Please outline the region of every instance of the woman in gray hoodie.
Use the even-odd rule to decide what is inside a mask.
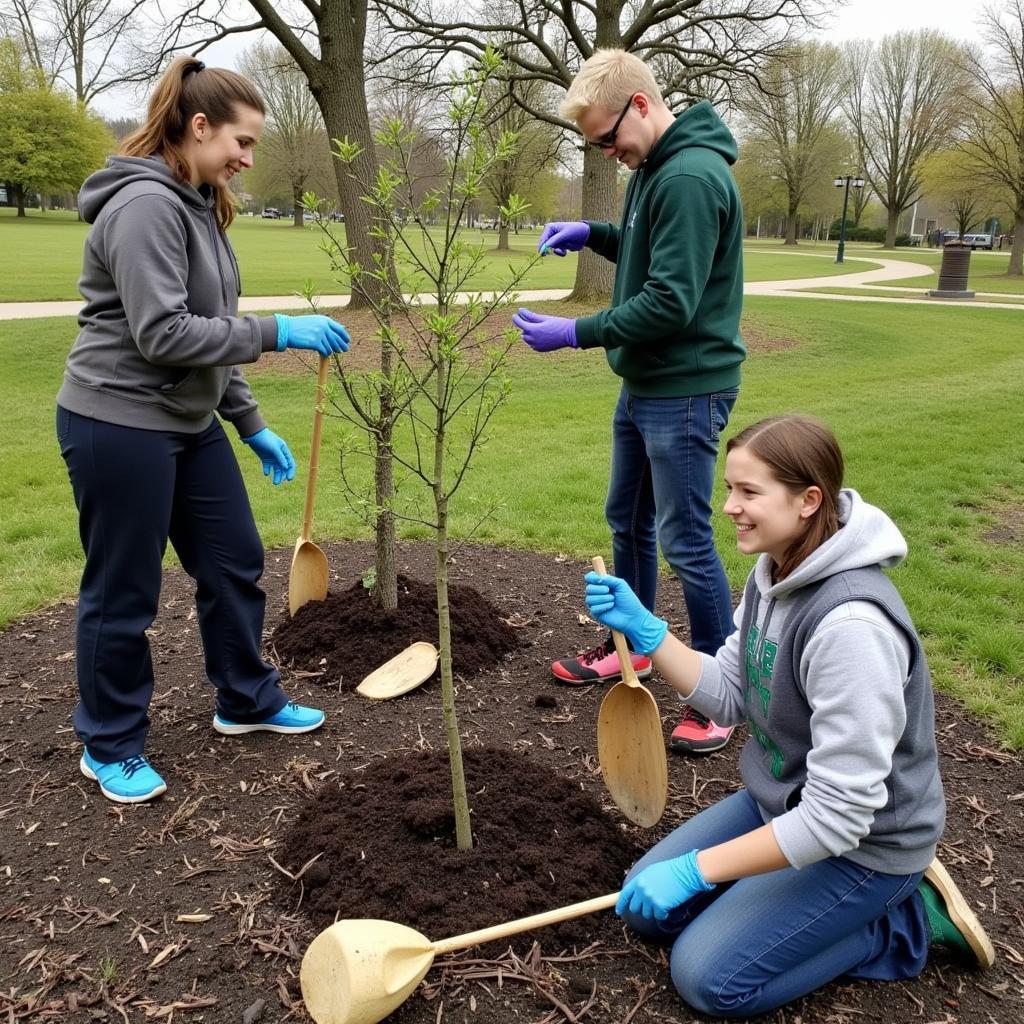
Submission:
[[[239,269],[225,232],[235,213],[228,182],[238,171],[251,166],[266,114],[256,86],[241,75],[183,56],[172,63],[153,91],[146,121],[82,187],[78,208],[90,225],[79,286],[85,301],[57,400],[57,435],[74,492],[85,559],[78,606],[76,649],[80,701],[74,715],[75,729],[84,746],[79,769],[111,800],[129,803],[150,800],[167,788],[144,754],[154,677],[146,631],[157,614],[163,553],[169,540],[196,585],[196,601],[207,675],[216,689],[215,730],[230,735],[256,731],[307,733],[323,724],[323,712],[287,701],[278,671],[260,655],[266,596],[258,585],[265,557],[237,462],[220,420],[230,422],[276,485],[294,477],[295,463],[286,443],[268,428],[238,367],[287,346],[328,356],[347,350],[348,337],[343,326],[324,316],[238,316]]]
[[[725,513],[734,523],[740,552],[759,555],[734,616],[735,631],[714,656],[693,651],[668,632],[667,624],[646,609],[622,579],[587,573],[586,601],[592,618],[627,635],[685,700],[718,723],[747,724],[751,734],[740,757],[744,788],[688,820],[644,856],[630,872],[615,909],[643,936],[672,944],[671,977],[685,1001],[709,1015],[731,1017],[764,1014],[841,976],[887,980],[911,977],[922,971],[930,943],[945,944],[983,967],[992,963],[994,951],[978,920],[935,855],[946,813],[938,766],[931,681],[921,642],[897,591],[882,570],[900,563],[908,549],[892,520],[842,485],[843,458],[832,432],[811,417],[782,416],[749,426],[727,443]]]

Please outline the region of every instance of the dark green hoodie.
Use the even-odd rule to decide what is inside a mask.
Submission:
[[[611,308],[575,321],[579,348],[605,347],[609,364],[633,396],[658,398],[679,397],[718,392],[738,385],[746,351],[739,332],[743,282],[742,267],[743,219],[739,194],[730,169],[737,156],[736,142],[709,102],[703,100],[676,118],[631,177],[627,191],[620,225],[591,221],[588,247],[617,264]]]

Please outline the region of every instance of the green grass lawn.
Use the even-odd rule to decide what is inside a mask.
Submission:
[[[798,409],[820,415],[835,428],[847,455],[849,484],[890,513],[910,541],[910,559],[894,575],[926,642],[936,683],[995,724],[1006,743],[1024,749],[1024,547],[985,539],[1007,515],[1013,524],[1024,499],[1024,408],[1018,399],[1024,382],[1024,356],[1016,311],[762,299],[747,300],[748,323],[763,337],[792,339],[797,345],[750,358],[730,432],[770,413]],[[608,470],[609,419],[618,388],[600,353],[563,352],[544,357],[522,351],[513,362],[513,397],[494,419],[490,443],[482,450],[454,512],[453,531],[464,536],[492,506],[498,509],[476,532],[476,540],[582,557],[609,550],[602,510]],[[0,410],[4,442],[0,455],[0,625],[76,590],[81,561],[70,489],[53,434],[53,398],[76,326],[66,318],[0,324],[0,342],[8,399]],[[295,483],[276,489],[268,484],[249,450],[238,450],[266,545],[290,545],[299,532],[311,417],[313,377],[267,371],[253,383],[271,427],[287,438],[301,466]],[[365,531],[345,508],[334,457],[343,425],[327,421],[315,523],[316,538],[365,536]],[[737,553],[730,524],[717,515],[717,540],[734,587],[740,587],[751,562]]]
[[[81,270],[82,250],[88,227],[71,213],[30,211],[26,219],[16,218],[12,208],[0,208],[0,302],[78,299],[77,282]],[[327,257],[319,248],[321,236],[313,224],[297,230],[289,221],[238,217],[229,232],[242,272],[243,295],[288,295],[300,290],[307,278],[313,281],[319,294],[346,292],[347,288],[332,277]],[[854,273],[873,268],[867,263],[855,262],[838,265],[824,259],[807,259],[789,252],[751,250],[745,256],[745,275],[748,282]],[[509,279],[509,266],[518,267],[533,256],[540,232],[523,232],[511,238],[512,249],[505,253],[493,252],[474,287],[489,288]],[[576,273],[576,256],[572,253],[564,258],[547,258],[529,271],[519,288],[570,288]],[[493,247],[497,239],[493,231],[466,231],[464,237],[467,242]]]

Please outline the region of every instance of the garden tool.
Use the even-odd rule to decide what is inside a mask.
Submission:
[[[315,937],[304,955],[300,970],[300,983],[306,1010],[317,1024],[378,1024],[409,996],[429,970],[436,956],[582,916],[615,906],[619,892],[435,942],[410,927],[389,921],[369,919],[350,919],[337,921]]]
[[[327,597],[329,575],[327,558],[324,552],[310,539],[322,428],[322,406],[326,397],[326,382],[330,359],[321,356],[318,371],[315,408],[302,532],[296,542],[290,570],[288,596],[289,614],[293,616],[301,607],[312,601],[322,601]]]
[[[606,694],[599,712],[597,732],[598,757],[604,782],[615,804],[629,820],[643,827],[653,827],[660,819],[666,806],[668,789],[667,758],[659,710],[653,695],[640,682],[633,667],[626,640],[620,632],[612,630],[612,635],[622,671],[622,679]],[[603,559],[595,556],[592,561],[595,572],[606,574]]]
[[[420,641],[412,644],[365,677],[355,690],[364,697],[376,700],[385,700],[401,695],[417,687],[434,673],[438,659],[438,649],[431,643]]]

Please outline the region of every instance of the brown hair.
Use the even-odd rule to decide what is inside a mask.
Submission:
[[[195,57],[184,56],[174,59],[158,82],[150,98],[145,123],[122,141],[119,152],[123,156],[142,157],[160,154],[166,158],[176,178],[185,184],[191,180],[192,169],[183,153],[182,145],[189,122],[196,113],[203,113],[213,128],[232,121],[237,115],[236,104],[248,106],[266,115],[264,101],[254,84],[239,73],[224,68],[209,68]],[[226,187],[216,185],[214,189],[216,217],[223,228],[229,226],[235,214],[234,198]]]
[[[793,414],[768,418],[747,427],[728,441],[726,447],[727,453],[744,446],[770,467],[773,476],[794,495],[811,486],[816,486],[821,490],[822,500],[818,510],[809,518],[805,531],[790,546],[774,574],[777,581],[785,578],[818,547],[839,530],[838,501],[844,473],[843,456],[837,441],[830,429],[814,417]]]

